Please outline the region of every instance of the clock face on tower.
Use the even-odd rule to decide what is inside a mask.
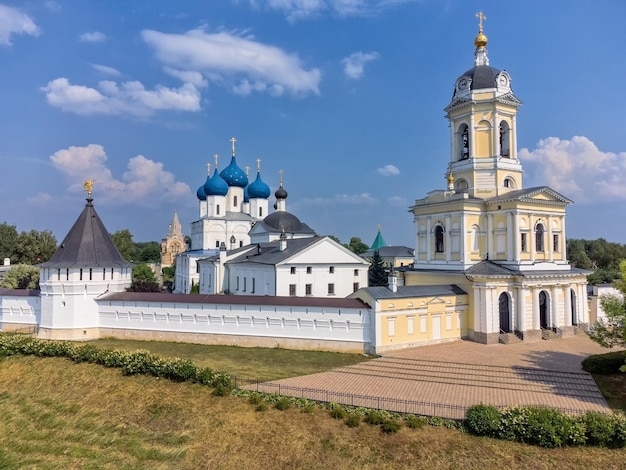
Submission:
[[[469,80],[465,78],[463,78],[459,80],[457,84],[457,89],[458,91],[462,91],[466,90],[469,86]]]
[[[498,86],[506,87],[509,83],[509,81],[508,77],[504,74],[500,74],[497,80]]]

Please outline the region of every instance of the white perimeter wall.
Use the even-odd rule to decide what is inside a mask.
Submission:
[[[5,325],[12,324],[11,329],[13,330],[17,328],[21,325],[25,327],[32,326],[39,324],[41,307],[40,298],[37,296],[27,297],[29,296],[15,296],[5,295],[0,297],[0,321],[3,331],[5,331]]]

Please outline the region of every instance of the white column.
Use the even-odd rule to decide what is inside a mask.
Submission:
[[[482,313],[484,309],[484,303],[482,297],[482,288],[476,286],[473,288],[474,294],[474,331],[479,332],[485,332],[482,323]]]
[[[476,154],[475,149],[476,132],[474,119],[474,115],[473,112],[470,116],[470,127],[469,131],[470,147],[469,152],[470,150],[470,158],[475,158]]]
[[[532,215],[533,214],[529,214],[529,231],[528,242],[530,246],[531,261],[534,262],[536,258],[536,242],[535,238],[536,234],[534,228],[534,219]]]
[[[524,297],[525,293],[523,287],[517,287],[517,326],[518,330],[522,332],[526,331],[526,324],[525,305],[525,301]]]
[[[576,291],[577,309],[578,318],[579,322],[589,323],[589,316],[587,298],[586,288],[586,284],[582,284],[578,283]]]
[[[499,306],[496,287],[490,287],[491,293],[491,307],[487,310],[489,317],[490,315],[489,322],[489,332],[495,332],[500,333],[499,316]],[[498,318],[498,329],[495,328],[496,320],[495,321],[496,315],[496,311]]]
[[[513,242],[514,238],[513,221],[513,213],[508,211],[507,216],[507,224],[506,228],[507,232],[507,261],[512,261],[514,254],[514,249]]]
[[[512,127],[509,131],[512,135],[510,152],[511,156],[511,158],[513,158],[517,159],[517,134],[516,129],[517,131],[516,122],[516,115],[513,115],[512,120]],[[520,187],[521,189],[521,184],[522,182],[520,180]]]
[[[567,255],[566,241],[565,220],[565,215],[564,215],[560,218],[561,230],[561,236],[560,243],[561,247],[562,259],[564,262],[568,260]]]
[[[539,289],[533,286],[532,290],[533,324],[533,329],[538,331],[541,327],[540,320],[539,297]]]
[[[426,261],[428,262],[431,260],[432,256],[431,257],[432,253],[431,228],[431,218],[432,217],[428,216],[426,222],[427,222],[426,229]]]
[[[455,145],[457,145],[458,140],[457,136],[457,132],[455,128],[456,127],[456,123],[452,121],[450,121],[450,162],[454,162],[459,159],[458,158],[458,151],[455,151]]]
[[[487,252],[489,259],[493,259],[492,255],[493,253],[493,214],[489,213],[491,214],[487,214]]]
[[[560,318],[560,313],[558,299],[558,287],[554,285],[551,289],[551,301],[550,316],[550,320],[551,324],[547,326],[553,326],[557,327],[561,325]]]
[[[570,287],[571,286],[567,285],[563,287],[564,303],[565,307],[564,312],[565,317],[564,326],[572,326],[572,309],[571,296]]]
[[[469,263],[469,254],[472,248],[467,246],[467,231],[466,223],[465,212],[462,212],[461,215],[461,257],[463,264],[467,266]]]
[[[521,237],[519,229],[519,216],[517,213],[513,213],[513,230],[512,228],[513,236],[513,260],[519,263],[520,257],[520,244],[521,242],[520,237]]]
[[[547,239],[548,237],[547,244],[547,249],[549,257],[549,262],[553,262],[554,257],[553,248],[553,242],[552,221],[552,217],[548,215],[547,220]]]
[[[415,248],[414,253],[414,259],[415,263],[417,263],[419,259],[420,248],[419,227],[419,219],[418,217],[414,217],[415,231],[415,240],[414,244]]]
[[[450,231],[451,227],[450,216],[446,214],[445,221],[445,243],[444,250],[445,248],[446,261],[449,262],[451,258],[450,259],[452,249],[451,238],[451,233]]]

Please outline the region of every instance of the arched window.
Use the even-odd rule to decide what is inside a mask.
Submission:
[[[262,217],[263,215],[262,207],[259,207],[259,217]]]
[[[435,251],[438,253],[443,253],[444,251],[444,231],[442,226],[439,225],[435,227]]]
[[[500,148],[500,155],[503,157],[511,158],[510,145],[510,128],[507,122],[503,120],[500,124],[499,130]]]
[[[458,134],[459,138],[458,146],[459,152],[459,160],[469,159],[470,154],[469,150],[470,148],[470,143],[469,128],[466,124],[462,124],[459,128]]]
[[[507,177],[506,179],[505,177],[503,184],[505,188],[516,188],[516,184],[514,179],[509,177]]]
[[[237,196],[234,196],[234,201],[233,203],[234,207],[237,207],[238,203]]]
[[[455,189],[457,193],[464,193],[468,191],[468,184],[466,180],[461,178],[455,182]]]
[[[536,225],[535,233],[536,239],[536,251],[539,252],[544,252],[544,229],[543,225],[540,223]]]

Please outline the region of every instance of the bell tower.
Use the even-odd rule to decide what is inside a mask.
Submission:
[[[453,183],[453,189],[457,192],[469,193],[470,197],[485,198],[501,195],[513,189],[522,189],[522,167],[517,155],[516,121],[517,109],[522,103],[512,92],[510,74],[490,66],[486,47],[488,40],[483,31],[483,22],[486,18],[481,12],[476,15],[479,19],[479,32],[474,40],[475,50],[474,66],[459,77],[455,82],[452,100],[445,109],[450,129],[450,160],[448,170],[448,181]]]

